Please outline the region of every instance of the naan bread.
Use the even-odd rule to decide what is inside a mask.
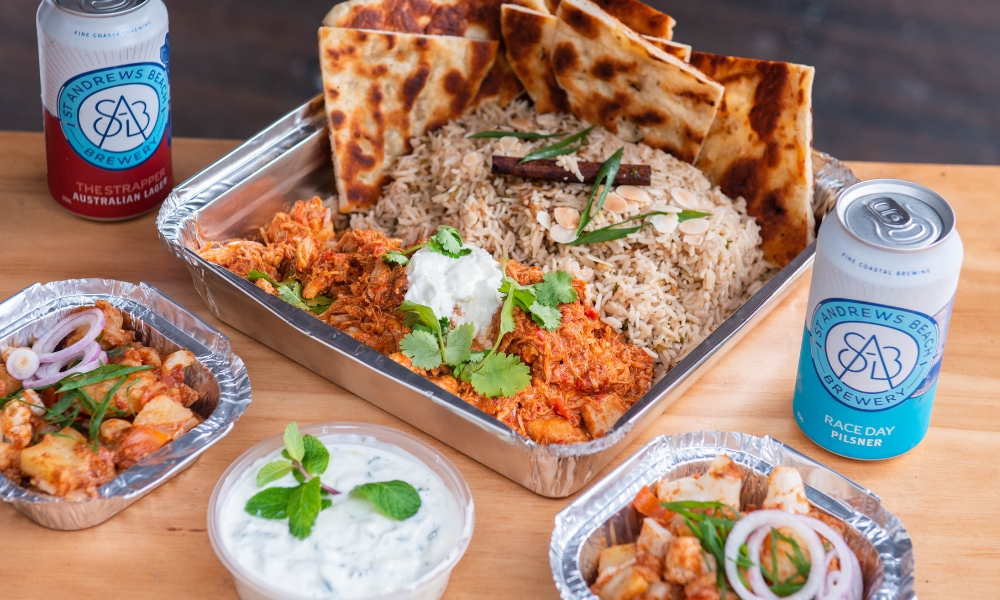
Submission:
[[[502,40],[500,21],[500,9],[505,0],[350,0],[334,6],[324,19],[323,24],[329,27],[354,28],[395,32],[464,37],[482,40]],[[501,48],[493,67],[470,106],[471,111],[489,100],[496,100],[502,107],[524,92],[520,82],[508,63]],[[544,0],[508,0],[531,9],[548,11]]]
[[[692,51],[691,45],[682,44],[668,40],[643,35],[643,38],[651,44],[665,52],[680,59],[685,62],[690,62]]]
[[[537,113],[569,112],[569,106],[565,91],[558,84],[551,70],[548,54],[552,45],[558,19],[551,15],[509,4],[502,6],[501,20],[507,59],[525,89],[534,102]]]
[[[642,35],[668,40],[672,40],[675,21],[672,17],[654,9],[640,0],[593,0],[596,5],[634,31]],[[560,3],[559,0],[544,0],[551,14],[556,14]]]
[[[710,128],[724,91],[723,87],[683,61],[660,50],[588,0],[563,0],[559,6],[557,27],[550,62],[557,81],[566,92],[572,112],[578,117],[594,124],[600,124],[629,142],[641,142],[672,154],[681,160],[693,163]]]
[[[410,139],[460,117],[467,109],[493,64],[498,44],[493,41],[474,40],[458,37],[399,34],[377,31],[322,27],[319,32],[319,46],[326,107],[330,128],[340,212],[345,213],[363,209],[375,203],[389,178],[387,170],[398,157],[410,151]]]
[[[814,220],[812,208],[813,181],[811,161],[812,133],[812,115],[811,100],[814,68],[795,64],[722,56],[694,51],[691,63],[725,87],[725,96],[696,165],[729,197],[745,197],[748,213],[756,218],[761,228],[765,258],[778,266],[785,266],[813,240]]]

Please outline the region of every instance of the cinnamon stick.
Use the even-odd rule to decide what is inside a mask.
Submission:
[[[518,157],[506,157],[494,155],[492,159],[492,174],[515,176],[540,180],[573,183],[581,183],[576,175],[557,165],[555,160],[535,160],[520,165]],[[649,186],[651,182],[651,169],[650,165],[632,164],[621,164],[613,185]],[[601,163],[585,161],[577,161],[581,173],[584,177],[583,183],[594,183]]]

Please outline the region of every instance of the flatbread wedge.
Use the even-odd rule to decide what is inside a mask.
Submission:
[[[694,163],[712,123],[724,92],[723,87],[683,61],[660,50],[588,0],[563,0],[559,5],[557,27],[550,62],[557,81],[566,92],[572,112],[578,117],[594,124],[600,124],[629,142],[640,142],[669,153],[686,162]]]
[[[323,24],[329,27],[355,28],[395,32],[464,37],[483,40],[503,40],[500,25],[500,8],[505,0],[349,0],[334,6],[324,19]],[[504,106],[523,92],[523,88],[507,61],[502,49],[469,110],[474,110],[484,103],[493,100]],[[506,0],[536,10],[547,11],[544,0]]]
[[[666,53],[676,57],[685,62],[690,62],[691,55],[693,50],[691,46],[659,38],[643,35],[643,39]]]
[[[696,165],[728,196],[746,198],[748,212],[760,225],[765,259],[779,266],[785,266],[812,242],[814,234],[814,218],[812,208],[813,181],[811,160],[812,138],[812,113],[811,98],[815,68],[796,64],[723,56],[694,51],[691,64],[726,87],[725,96]]]
[[[559,85],[552,72],[549,61],[549,52],[552,45],[558,20],[555,16],[509,4],[502,6],[501,21],[507,59],[525,89],[534,102],[537,113],[569,112],[568,100],[565,92]]]
[[[673,40],[673,28],[676,23],[672,17],[649,6],[641,0],[593,0],[596,5],[634,31],[642,35],[668,40]],[[560,0],[544,0],[551,14],[556,14],[560,3]]]
[[[492,66],[497,50],[498,42],[446,36],[433,36],[323,27],[319,32],[320,59],[339,201],[339,211],[345,213],[360,210],[375,204],[389,178],[387,171],[398,157],[410,151],[410,139],[458,118],[465,112]]]

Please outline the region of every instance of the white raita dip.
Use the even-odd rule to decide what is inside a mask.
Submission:
[[[220,512],[221,537],[228,551],[242,567],[264,582],[300,595],[317,598],[353,599],[388,593],[418,579],[442,561],[456,545],[459,535],[460,508],[440,477],[420,462],[400,449],[378,442],[359,444],[320,437],[330,453],[329,467],[321,477],[323,483],[343,493],[331,497],[332,506],[320,512],[311,535],[302,541],[289,534],[288,520],[270,520],[250,515],[244,509],[249,498],[263,489],[257,486],[255,478],[261,466],[280,457],[280,449],[254,463],[233,487]],[[378,513],[367,500],[349,497],[348,492],[360,484],[403,479],[416,488],[422,501],[421,507],[413,517],[403,521],[395,521]],[[297,483],[291,474],[264,487],[293,487]]]
[[[475,326],[475,337],[479,337],[486,332],[502,302],[502,297],[498,290],[502,280],[501,265],[486,251],[477,247],[470,247],[472,252],[465,256],[454,259],[424,248],[413,254],[407,268],[409,287],[403,299],[431,307],[439,318],[446,316],[456,325],[471,323]]]

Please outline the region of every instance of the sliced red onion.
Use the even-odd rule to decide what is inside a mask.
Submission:
[[[824,562],[827,566],[832,560],[833,553],[840,559],[840,575],[831,581],[828,575],[827,581],[828,585],[817,598],[821,600],[860,600],[863,586],[859,564],[856,557],[841,536],[829,526],[818,519],[802,516],[801,518],[809,527],[829,541],[833,546],[833,550],[828,554]]]
[[[805,522],[801,516],[779,510],[761,510],[747,514],[736,523],[729,535],[725,547],[725,567],[729,582],[742,600],[773,600],[774,596],[759,595],[746,588],[740,579],[737,562],[741,547],[746,541],[753,566],[749,571],[751,583],[756,576],[763,580],[760,570],[760,545],[766,535],[755,537],[756,549],[750,548],[749,537],[763,527],[768,533],[771,528],[787,527],[795,531],[801,539],[805,541],[811,562],[810,572],[804,586],[798,591],[783,600],[809,600],[815,597],[825,582],[825,561],[820,559],[825,553],[821,540],[810,525]]]
[[[106,322],[104,314],[99,308],[92,308],[85,311],[72,314],[59,321],[52,328],[36,340],[31,349],[39,356],[40,363],[52,362],[76,355],[88,344],[94,341],[103,329]],[[80,340],[64,349],[53,353],[54,348],[73,331],[83,325],[88,325],[88,330]]]
[[[16,380],[21,381],[31,378],[39,370],[40,362],[38,355],[33,350],[26,348],[17,348],[10,353],[5,363],[7,373]]]
[[[768,586],[764,579],[761,568],[753,568],[748,571],[748,581],[753,592],[762,598],[769,600],[778,600],[779,598]],[[770,527],[760,527],[749,536],[746,543],[749,555],[759,561],[760,551],[764,540],[771,531]]]
[[[96,341],[90,341],[83,349],[72,356],[65,357],[57,361],[45,365],[38,370],[34,379],[23,382],[24,387],[37,388],[49,386],[72,374],[83,373],[96,369],[107,361],[107,356]],[[68,364],[78,360],[78,364],[64,371],[62,369]]]

